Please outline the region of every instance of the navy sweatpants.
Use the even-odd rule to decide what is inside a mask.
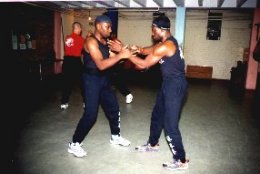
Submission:
[[[182,141],[182,137],[179,129],[179,125],[180,115],[183,103],[184,98],[187,92],[187,82],[184,77],[180,78],[167,77],[169,78],[163,78],[162,86],[157,95],[156,103],[153,109],[151,120],[150,130],[150,134],[148,142],[153,146],[157,144],[161,135],[162,129],[164,129],[167,142],[169,146],[175,160],[179,160],[185,161],[185,152]]]
[[[114,93],[111,89],[109,78],[105,75],[96,75],[85,73],[82,74],[85,98],[85,104],[84,113],[79,122],[73,136],[73,143],[77,142],[81,143],[87,135],[95,123],[97,118],[99,105],[100,104],[109,122],[111,133],[113,135],[120,135],[120,119],[119,106],[116,97]]]

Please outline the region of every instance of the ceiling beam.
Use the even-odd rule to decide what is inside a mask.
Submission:
[[[84,5],[80,2],[74,1],[67,1],[68,4],[76,7],[77,8],[82,8],[83,6]]]
[[[50,10],[59,11],[57,12],[62,12],[67,9],[64,8],[61,8],[61,6],[57,4],[55,4],[51,2],[44,2],[40,1],[36,1],[34,2],[23,2],[23,3],[33,6],[44,8]]]
[[[115,7],[115,2],[111,0],[107,1],[103,1],[99,0],[101,1],[93,1],[95,2],[103,5],[107,7],[111,8]]]
[[[51,2],[57,5],[62,8],[68,8],[68,6],[69,8],[68,3],[60,1],[53,1]]]
[[[159,7],[163,7],[164,3],[164,0],[153,0]]]
[[[130,7],[130,0],[113,0],[116,2],[120,4],[125,6],[126,7]]]
[[[89,6],[94,7],[92,8],[96,7],[96,2],[90,1],[79,1],[82,3]]]
[[[225,0],[218,0],[217,5],[217,7],[222,7],[223,4]]]
[[[198,3],[199,7],[203,7],[203,1],[205,0],[198,0]]]
[[[184,4],[184,0],[173,0],[177,7],[184,7],[185,3]]]
[[[184,0],[173,0],[177,7],[184,7],[185,3],[184,4]]]
[[[241,7],[247,0],[237,0],[237,7]]]
[[[143,7],[146,7],[146,1],[148,0],[132,0],[134,1]]]

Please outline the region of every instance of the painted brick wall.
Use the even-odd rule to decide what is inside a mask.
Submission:
[[[184,54],[187,65],[212,66],[213,68],[213,78],[218,79],[230,79],[230,71],[232,67],[236,65],[238,60],[243,60],[243,49],[249,47],[250,35],[251,30],[250,25],[252,20],[251,17],[251,11],[242,10],[244,11],[225,10],[219,11],[223,13],[222,28],[220,40],[206,40],[207,24],[207,18],[208,10],[204,9],[198,10],[192,9],[188,9],[186,13],[186,25],[184,47]],[[118,31],[118,36],[120,40],[127,44],[134,44],[142,46],[147,46],[152,44],[151,39],[151,34],[152,12],[119,12]],[[83,25],[83,37],[88,30],[94,30],[94,27],[90,25],[86,16],[85,18],[79,17],[72,17],[69,15],[63,15],[64,34],[69,34],[71,31],[71,25],[73,21],[80,21]],[[171,19],[171,31],[174,35],[175,23],[175,10],[173,9],[166,12],[166,15]],[[104,11],[91,12],[92,19],[93,19]]]
[[[251,30],[250,26],[251,20],[244,19],[247,14],[228,11],[223,11],[223,16],[222,25],[221,36],[220,40],[206,40],[207,24],[207,10],[202,10],[200,11],[191,11],[187,13],[185,37],[184,52],[186,63],[190,65],[211,66],[213,67],[213,78],[218,79],[230,79],[230,71],[232,66],[236,66],[238,60],[243,60],[243,49],[249,47],[250,34]]]
[[[138,45],[143,46],[148,46],[152,44],[151,35],[151,28],[153,17],[153,13],[151,12],[120,12],[119,14],[118,31],[118,35],[120,39],[121,40],[125,43]],[[175,12],[173,10],[166,13],[166,15],[170,18],[172,19],[176,18],[174,16]],[[174,31],[174,22],[171,22],[171,31]]]
[[[230,79],[230,71],[232,66],[236,66],[238,60],[243,60],[243,52],[244,48],[248,48],[249,44],[251,28],[249,27],[251,22],[250,15],[246,12],[239,12],[228,10],[222,11],[223,15],[221,40],[206,40],[207,24],[207,18],[208,10],[187,10],[186,15],[186,26],[184,48],[184,55],[186,60],[186,64],[192,65],[209,66],[213,66],[213,78],[218,79]],[[137,12],[133,14],[133,12],[125,12],[119,16],[118,31],[119,38],[125,43],[134,44],[142,46],[151,45],[151,32],[152,12]],[[172,25],[171,27],[171,31],[174,35],[175,12],[170,10],[167,14],[171,20]]]

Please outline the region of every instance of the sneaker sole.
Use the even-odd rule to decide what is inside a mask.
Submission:
[[[139,152],[158,152],[160,150],[158,149],[154,149],[148,150],[144,149],[146,150],[141,150],[140,147],[135,147],[135,150]]]
[[[128,104],[132,103],[133,100],[129,101],[126,101],[126,104]]]
[[[180,168],[173,168],[169,165],[164,163],[162,166],[164,166],[162,167],[168,170],[174,171],[181,170],[187,170],[188,168],[188,163],[187,166]]]
[[[129,145],[132,143],[130,143],[127,145],[123,145],[119,143],[116,143],[110,140],[110,144],[115,145],[119,145],[125,147],[131,146]]]
[[[68,152],[72,154],[76,157],[80,157],[79,158],[87,156],[87,154],[83,155],[79,155],[75,154],[72,150],[68,149]]]

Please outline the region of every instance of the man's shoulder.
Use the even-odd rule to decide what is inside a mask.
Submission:
[[[98,43],[96,39],[93,37],[87,37],[85,40],[85,44],[97,44]]]
[[[95,39],[91,37],[87,37],[86,39],[85,37],[85,43],[93,42],[94,40]]]
[[[176,47],[176,43],[172,40],[165,40],[167,41],[163,42],[163,45],[168,48],[171,48],[172,46]]]
[[[69,33],[71,34],[66,35],[66,37],[73,37],[73,33]]]
[[[73,33],[70,34],[65,37],[66,42],[68,40],[75,40],[76,39],[74,35],[73,34]]]
[[[73,37],[70,35],[66,35],[65,39],[68,39]]]
[[[174,43],[168,40],[166,40],[166,41],[158,43],[156,46],[158,48],[162,49],[166,49],[172,44]]]

